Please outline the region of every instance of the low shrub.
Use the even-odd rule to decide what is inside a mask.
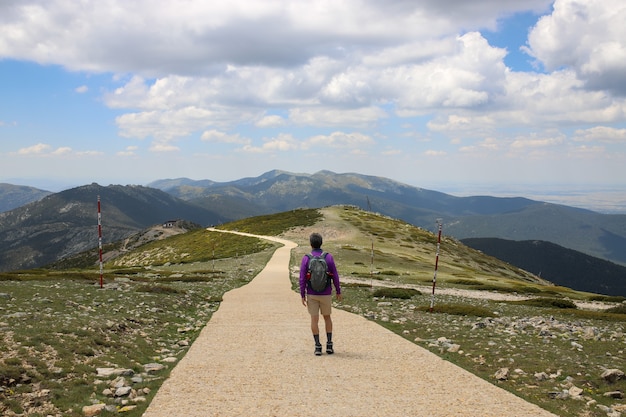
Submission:
[[[626,305],[622,304],[619,305],[605,310],[606,313],[621,314],[626,314]]]
[[[414,296],[421,295],[421,292],[415,289],[405,288],[380,288],[376,290],[372,295],[373,297],[384,298],[411,299]]]
[[[570,300],[555,298],[545,298],[537,298],[515,302],[515,303],[537,307],[543,307],[565,309],[577,309],[577,305]]]

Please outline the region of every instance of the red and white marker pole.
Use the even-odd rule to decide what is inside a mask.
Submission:
[[[101,213],[101,207],[100,196],[98,195],[97,205],[98,213],[98,232],[99,254],[99,264],[100,284],[100,288],[103,288],[103,267],[102,244],[102,236]]]
[[[432,312],[434,307],[435,297],[436,278],[437,276],[438,265],[440,246],[442,230],[442,225],[441,220],[437,220],[438,228],[438,234],[436,250],[436,258],[434,274],[432,282],[432,291],[430,307],[430,312]]]

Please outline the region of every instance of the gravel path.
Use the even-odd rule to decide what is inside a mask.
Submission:
[[[335,355],[314,356],[307,310],[301,304],[299,294],[292,291],[289,276],[290,251],[297,244],[286,240],[270,238],[285,245],[277,250],[265,268],[248,284],[225,294],[222,303],[184,357],[172,371],[145,412],[144,417],[269,416],[415,416],[546,417],[555,415],[475,376],[359,315],[333,309]],[[323,334],[323,320],[319,321]]]

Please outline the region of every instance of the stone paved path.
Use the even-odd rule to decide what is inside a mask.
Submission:
[[[225,294],[223,301],[186,355],[172,371],[145,413],[144,417],[269,416],[415,416],[546,417],[554,415],[473,375],[374,323],[360,316],[333,309],[335,355],[313,356],[313,343],[309,327],[309,316],[299,297],[291,288],[288,265],[293,242],[271,238],[286,245],[277,250],[263,271],[248,284]]]

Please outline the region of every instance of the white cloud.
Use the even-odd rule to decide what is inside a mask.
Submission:
[[[300,149],[300,143],[289,134],[281,134],[274,138],[266,139],[261,146],[254,146],[250,144],[243,146],[241,150],[245,152],[252,153],[262,153],[283,152]]]
[[[280,116],[276,115],[269,115],[264,117],[255,123],[255,126],[262,128],[278,127],[287,125],[285,119]]]
[[[180,151],[180,148],[176,146],[170,144],[166,142],[161,142],[157,141],[152,143],[149,149],[152,152],[160,153],[167,152],[176,152]]]
[[[622,96],[626,95],[626,26],[626,3],[620,0],[555,0],[553,13],[542,18],[529,34],[527,51],[536,58],[550,71],[570,66],[585,83],[586,87],[599,90],[607,90]]]
[[[250,143],[250,140],[242,137],[238,134],[228,134],[220,131],[214,130],[210,130],[204,132],[201,137],[202,141],[222,143],[241,144],[246,144]]]
[[[287,155],[284,164],[295,164],[291,153],[320,147],[335,150],[333,157],[383,155],[396,161],[408,154],[429,161],[467,157],[473,161],[485,158],[523,160],[524,153],[549,156],[561,164],[568,158],[594,157],[609,148],[617,159],[625,142],[626,100],[626,2],[615,0],[556,0],[551,11],[552,0],[440,0],[375,2],[371,0],[319,1],[297,0],[211,2],[190,0],[182,7],[174,2],[152,0],[68,2],[64,0],[27,0],[0,3],[0,60],[34,62],[76,71],[75,93],[103,92],[100,102],[107,106],[122,138],[147,139],[154,159],[160,153],[180,152],[182,159],[191,148],[232,149],[250,160],[227,167],[233,170],[271,164],[265,156]],[[491,45],[479,31],[497,30],[501,17],[528,10],[548,13],[531,30],[526,51],[540,63],[538,72],[507,68],[507,50]],[[90,156],[90,152],[74,151],[41,134],[43,143],[19,149],[18,155]],[[137,156],[138,147],[126,147],[118,156]],[[344,167],[362,167],[348,158],[342,161]],[[104,72],[108,78],[98,77],[85,81],[93,72]],[[75,150],[79,139],[70,142]],[[387,169],[401,171],[395,164]]]
[[[289,120],[297,125],[322,127],[335,126],[347,126],[365,128],[370,127],[375,124],[378,120],[388,117],[384,110],[377,107],[365,107],[367,108],[349,109],[317,108],[296,108],[290,111]]]
[[[564,135],[557,133],[552,134],[548,133],[545,136],[536,134],[533,134],[528,136],[515,138],[511,144],[511,148],[517,151],[521,151],[525,152],[529,149],[535,148],[539,148],[552,147],[560,145],[564,143],[565,139]]]
[[[29,147],[19,149],[17,153],[20,155],[40,155],[48,152],[51,148],[51,146],[47,144],[42,143],[38,143]]]
[[[73,152],[72,148],[68,147],[61,147],[59,148],[58,148],[52,152],[51,153],[52,155],[57,156],[69,155],[70,154]]]
[[[619,129],[603,126],[598,126],[587,129],[581,129],[576,131],[573,138],[575,141],[609,143],[626,143],[626,129]]]
[[[359,150],[363,148],[371,145],[375,142],[370,136],[356,132],[351,133],[339,132],[334,132],[329,135],[318,135],[310,138],[304,145],[304,149],[318,149],[331,148]]]
[[[124,151],[120,151],[116,153],[117,156],[126,157],[128,157],[135,156],[138,149],[138,147],[136,146],[127,146]]]

